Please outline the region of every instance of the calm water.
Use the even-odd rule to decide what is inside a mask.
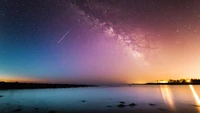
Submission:
[[[103,112],[112,113],[120,113],[141,112],[169,112],[184,113],[182,112],[189,113],[187,112],[194,113],[200,113],[200,106],[199,108],[200,102],[199,98],[200,96],[200,85],[195,85],[191,86],[187,85],[182,85],[178,86],[178,85],[173,86],[163,85],[161,86],[157,85],[135,85],[137,86],[125,87],[108,87],[86,88],[80,88],[58,89],[41,89],[19,90],[0,90],[0,95],[4,95],[0,99],[0,113],[21,112],[42,112],[46,113],[51,112],[72,112],[99,113]],[[138,105],[133,107],[128,106],[120,108],[116,106],[119,105],[119,101],[124,101],[126,106],[127,104],[134,103]],[[155,104],[155,106],[150,106],[149,103]],[[85,100],[85,102],[81,101]]]

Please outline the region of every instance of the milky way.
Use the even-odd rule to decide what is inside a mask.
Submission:
[[[147,59],[151,57],[149,56],[156,53],[154,52],[157,52],[155,41],[152,36],[148,33],[142,30],[141,27],[136,26],[135,23],[130,23],[132,24],[127,23],[127,20],[131,19],[135,19],[129,16],[131,14],[122,9],[121,10],[116,6],[109,5],[109,3],[105,2],[96,2],[89,0],[87,1],[78,1],[81,3],[76,2],[72,7],[74,7],[78,8],[77,12],[80,16],[81,17],[95,28],[98,30],[100,30],[104,33],[109,37],[114,38],[118,41],[118,43],[123,45],[127,52],[133,56],[137,61],[137,58],[144,60],[143,64],[147,65],[147,61],[144,59]],[[121,17],[125,18],[126,19],[122,19]]]

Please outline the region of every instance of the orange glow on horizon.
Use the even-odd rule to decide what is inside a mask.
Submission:
[[[5,82],[22,82],[35,83],[39,83],[48,82],[45,80],[41,80],[32,78],[24,77],[19,77],[7,76],[3,75],[5,76],[0,75],[0,81]]]

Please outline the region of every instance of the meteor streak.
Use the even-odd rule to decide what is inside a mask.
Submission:
[[[74,30],[73,29],[77,24],[78,22],[74,24],[71,28],[71,29],[68,30],[65,34],[58,42],[59,43],[72,31],[70,30]]]

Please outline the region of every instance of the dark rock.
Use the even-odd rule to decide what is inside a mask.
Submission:
[[[35,108],[36,112],[38,109],[39,108]]]
[[[136,106],[136,104],[134,103],[129,104],[130,107]]]
[[[84,100],[82,100],[82,102],[87,102]]]
[[[124,104],[120,104],[116,107],[124,108],[126,106]]]
[[[22,110],[20,109],[16,109],[11,112],[18,112]]]
[[[157,109],[160,111],[166,111],[166,109],[160,108]]]
[[[57,113],[54,111],[49,111],[49,113]]]
[[[0,95],[0,98],[4,96],[2,95]]]
[[[120,101],[121,104],[124,104],[126,102]]]
[[[113,107],[109,105],[108,105],[107,107]]]
[[[156,104],[149,103],[150,106],[156,106]]]

